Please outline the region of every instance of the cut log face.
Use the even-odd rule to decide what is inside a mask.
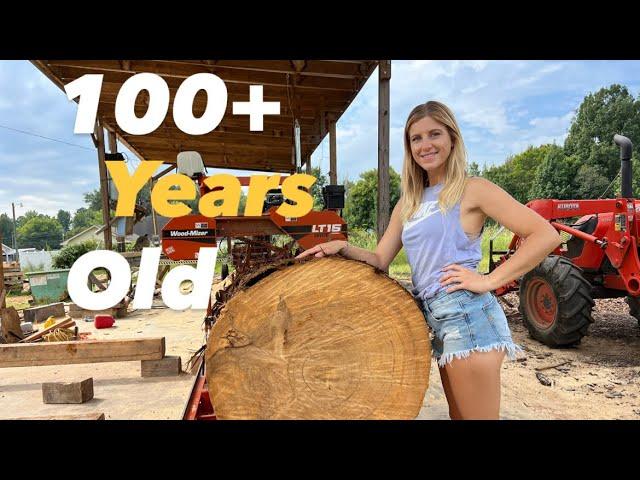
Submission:
[[[206,352],[206,373],[211,400],[218,419],[413,419],[419,414],[428,385],[431,353],[428,330],[424,317],[413,297],[398,283],[366,264],[337,257],[330,257],[297,263],[274,272],[235,294],[226,304],[210,332]]]

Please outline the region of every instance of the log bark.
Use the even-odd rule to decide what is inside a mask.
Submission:
[[[431,353],[428,330],[424,317],[412,295],[388,276],[364,263],[335,257],[293,263],[272,272],[260,272],[228,300],[210,331],[205,355],[207,380],[211,400],[218,419],[413,419],[419,414],[428,385]]]

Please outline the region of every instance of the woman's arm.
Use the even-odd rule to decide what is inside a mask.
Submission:
[[[387,271],[389,266],[402,247],[401,237],[402,229],[402,224],[400,216],[401,201],[399,201],[393,211],[391,216],[389,225],[386,230],[382,238],[373,252],[366,249],[354,246],[345,241],[338,240],[324,243],[307,250],[295,258],[303,258],[312,255],[318,257],[322,257],[335,254],[340,254],[346,258],[363,261],[371,265],[384,271]]]
[[[511,281],[519,278],[537,265],[552,251],[562,243],[562,238],[549,222],[534,211],[517,201],[501,188],[486,179],[480,178],[473,178],[468,180],[467,191],[471,207],[478,209],[520,237],[524,240],[516,252],[508,260],[497,267],[494,271],[487,275],[482,275],[457,265],[451,265],[444,268],[445,274],[441,279],[442,286],[457,283],[446,291],[450,292],[461,289],[465,289],[480,293],[493,290]]]

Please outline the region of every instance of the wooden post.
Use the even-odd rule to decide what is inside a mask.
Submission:
[[[153,223],[154,237],[158,236],[158,225],[156,213],[154,208],[152,204],[151,206],[152,220]],[[149,186],[151,192],[153,190],[154,182],[153,178],[152,177],[150,180],[149,178]]]
[[[110,215],[109,196],[107,171],[105,161],[105,151],[104,130],[98,121],[96,127],[96,140],[97,144],[99,168],[102,203],[102,210],[103,222],[105,226],[104,236],[105,250],[112,250],[112,235],[110,221]]]
[[[175,168],[177,173],[177,166],[171,165],[162,171],[158,174],[149,179],[149,186],[150,190],[153,190],[154,184],[157,180],[171,171]],[[158,221],[156,211],[151,204],[151,209],[152,217],[154,232],[154,236],[158,236],[158,232],[159,230],[158,225]]]
[[[113,154],[117,153],[117,140],[115,132],[108,130],[108,135],[109,151]],[[116,237],[117,245],[117,249],[120,253],[125,251],[125,237],[117,235]],[[125,233],[126,236],[126,230]]]
[[[336,123],[335,119],[331,118],[329,125],[330,143],[330,168],[329,172],[330,182],[331,185],[337,185],[337,165],[336,142]]]
[[[2,244],[3,240],[2,236],[2,232],[0,230],[0,308],[6,308],[6,295],[4,283],[4,267],[3,263],[4,263],[2,252]]]
[[[306,160],[306,173],[310,175],[312,170],[311,167],[311,155],[309,154]]]
[[[379,242],[388,226],[390,218],[390,190],[389,161],[390,99],[391,61],[387,60],[383,60],[379,62],[379,91],[378,126],[378,184],[377,215],[377,237]]]

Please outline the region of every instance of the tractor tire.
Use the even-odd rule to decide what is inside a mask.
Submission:
[[[224,280],[228,277],[229,273],[229,265],[225,263],[223,263],[221,269],[221,279]]]
[[[519,310],[531,337],[550,347],[558,347],[574,345],[579,343],[593,321],[592,310],[595,303],[590,294],[591,286],[582,274],[582,270],[565,257],[559,256],[549,256],[533,270],[524,275],[520,284],[519,296],[520,300]]]
[[[629,307],[629,314],[635,318],[636,318],[640,327],[640,299],[636,297],[627,296],[625,300]]]

